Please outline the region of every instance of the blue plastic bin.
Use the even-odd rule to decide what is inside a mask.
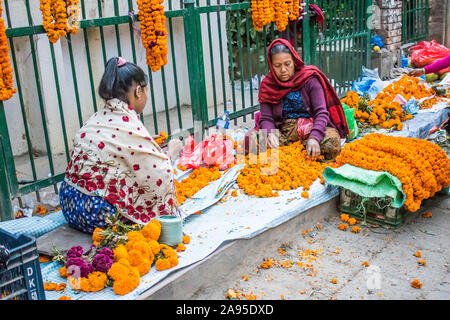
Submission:
[[[6,269],[0,270],[0,300],[45,300],[45,295],[39,259],[39,254],[37,248],[35,239],[25,235],[16,236],[6,231],[0,229],[0,244],[8,249],[10,253],[10,257],[6,265]]]

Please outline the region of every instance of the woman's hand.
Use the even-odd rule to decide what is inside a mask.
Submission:
[[[320,146],[319,142],[315,139],[313,138],[309,138],[306,143],[306,147],[307,155],[314,159],[316,159],[320,154]]]
[[[181,140],[177,139],[173,139],[169,141],[168,146],[168,154],[170,159],[173,160],[179,155],[179,153],[183,147],[183,144]]]
[[[425,69],[423,68],[416,68],[418,69],[414,69],[408,73],[409,76],[413,76],[418,77],[425,74]]]

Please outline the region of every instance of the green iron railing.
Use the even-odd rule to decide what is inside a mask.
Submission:
[[[419,41],[424,40],[428,37],[429,31],[429,0],[402,0],[402,43],[411,43]]]
[[[362,0],[358,1],[348,0],[333,1],[321,0],[317,0],[313,2],[322,9],[325,19],[323,32],[313,32],[311,63],[319,67],[327,76],[334,87],[337,93],[341,96],[351,89],[352,82],[360,76],[361,72],[361,66],[370,67],[370,55],[371,49],[370,44],[371,30],[368,29],[367,22],[369,12],[368,8],[372,4],[372,0]],[[318,31],[318,25],[313,26]]]
[[[250,1],[205,1],[184,0],[181,8],[174,9],[173,1],[168,0],[165,13],[167,20],[169,57],[168,64],[154,74],[145,64],[141,65],[149,76],[149,102],[140,118],[149,131],[156,134],[165,129],[170,137],[193,132],[196,124],[201,124],[201,129],[212,127],[225,110],[230,110],[230,119],[247,121],[246,117],[259,110],[257,94],[262,77],[268,73],[267,58],[267,46],[275,37],[284,37],[292,42],[306,64],[316,64],[331,80],[337,91],[342,92],[360,75],[361,65],[369,65],[369,31],[365,26],[367,7],[370,1],[323,0],[311,1],[323,9],[326,19],[325,28],[320,33],[316,25],[310,23],[310,14],[305,15],[302,23],[291,22],[286,32],[279,32],[273,22],[257,33],[253,27],[251,18]],[[51,60],[47,70],[41,70],[38,60],[35,42],[36,35],[46,36],[42,25],[34,25],[29,2],[25,0],[27,15],[27,25],[20,27],[12,27],[8,0],[3,0],[7,33],[11,50],[10,55],[18,92],[14,98],[20,109],[21,126],[15,123],[8,123],[9,101],[0,104],[0,221],[13,218],[11,199],[35,192],[39,202],[41,189],[52,187],[57,194],[57,183],[63,180],[65,167],[69,159],[72,137],[68,125],[75,123],[78,129],[88,117],[102,106],[102,101],[96,92],[98,81],[93,70],[99,64],[103,66],[110,57],[120,55],[135,63],[139,61],[140,44],[135,1],[127,0],[127,13],[120,12],[118,2],[114,2],[114,16],[106,17],[102,11],[102,0],[97,0],[97,18],[86,17],[88,1],[81,0],[80,32],[59,40],[64,48],[64,68],[68,75],[62,80],[61,65],[57,62],[55,45],[48,43]],[[43,97],[43,80],[50,77],[55,85],[58,118],[61,124],[61,129],[48,126],[47,103]],[[28,40],[31,60],[31,69],[26,69],[27,73],[23,75],[19,66],[24,63],[17,54],[14,43]],[[11,141],[10,132],[22,126],[26,152],[21,157],[13,156],[17,142]],[[44,148],[39,157],[35,157],[36,143],[33,137],[31,120],[40,122]],[[75,107],[75,117],[69,117],[63,103],[66,98],[63,94],[68,77]],[[36,88],[36,98],[30,102],[24,95],[23,82],[31,80]],[[61,135],[63,142],[63,151],[55,155],[50,138]],[[27,164],[27,180],[16,174],[18,158]],[[186,51],[179,53],[176,49],[181,29]],[[39,119],[32,119],[29,103],[38,110]],[[116,51],[112,53],[107,44],[113,40],[116,44]],[[183,90],[188,90],[189,98],[183,100]],[[87,74],[81,73],[80,63],[84,64]],[[81,47],[76,45],[77,41],[85,44]],[[89,90],[82,91],[88,83]],[[94,49],[100,45],[100,53]],[[80,62],[80,55],[84,56],[84,61]],[[82,99],[90,94],[90,100]],[[98,33],[93,37],[93,30]]]

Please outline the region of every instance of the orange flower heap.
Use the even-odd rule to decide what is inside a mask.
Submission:
[[[341,101],[341,103],[345,104],[350,107],[353,108],[357,108],[361,99],[357,93],[355,92],[357,91],[349,91],[346,96]]]
[[[427,89],[425,85],[421,84],[419,78],[404,75],[402,78],[384,88],[381,92],[379,92],[374,100],[366,102],[358,96],[356,92],[352,91],[348,92],[347,96],[340,101],[346,104],[350,107],[355,108],[355,118],[358,118],[360,122],[366,122],[372,126],[378,125],[382,128],[387,129],[393,128],[397,130],[402,130],[403,126],[402,122],[412,118],[411,114],[402,110],[402,107],[398,101],[394,101],[397,95],[401,95],[407,101],[414,97],[417,100],[435,95],[434,89]],[[431,98],[423,102],[420,107],[422,109],[427,108],[431,108],[434,104],[440,100],[439,98]]]
[[[177,192],[177,200],[180,205],[188,198],[192,197],[194,195],[201,189],[206,186],[212,181],[214,181],[221,177],[221,174],[217,165],[209,168],[201,167],[192,171],[188,178],[184,179],[180,182],[175,179],[175,184]]]
[[[143,43],[147,55],[146,62],[153,72],[160,70],[162,66],[167,64],[167,56],[168,52],[167,43],[167,31],[165,25],[166,20],[164,12],[163,0],[138,0],[137,2],[139,11],[138,16],[140,23],[141,34]]]
[[[306,151],[299,140],[287,146],[280,147],[278,157],[278,167],[275,173],[271,171],[273,165],[268,161],[271,157],[271,149],[264,153],[260,153],[257,161],[250,161],[255,155],[250,154],[245,157],[247,165],[241,170],[237,180],[238,186],[249,196],[255,195],[257,197],[274,197],[278,196],[278,191],[295,189],[302,187],[303,191],[308,191],[310,187],[317,178],[321,178],[323,169],[327,165],[311,159],[307,156]],[[308,197],[307,192],[301,196]]]
[[[439,146],[428,141],[414,138],[397,137],[389,136],[377,133],[372,133],[367,135],[360,139],[345,145],[340,154],[336,159],[337,164],[341,166],[347,163],[364,169],[378,171],[387,171],[398,178],[402,184],[402,189],[406,196],[404,207],[411,212],[417,211],[420,207],[422,200],[432,197],[437,192],[450,185],[450,161],[445,152]]]
[[[6,29],[4,19],[1,18],[3,9],[2,10],[1,1],[0,2],[0,100],[4,101],[10,99],[17,90],[13,88],[13,70],[10,64],[9,50],[9,46],[7,40],[6,33]]]

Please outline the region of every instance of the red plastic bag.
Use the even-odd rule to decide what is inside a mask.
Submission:
[[[411,53],[411,63],[418,67],[423,67],[445,57],[450,54],[450,49],[444,46],[439,44],[434,40],[430,42],[424,41],[413,46],[408,50],[413,53]]]
[[[234,142],[229,139],[222,139],[222,137],[217,137],[217,135],[212,135],[212,136],[197,144],[191,136],[188,137],[186,145],[182,150],[179,165],[190,169],[190,168],[194,169],[198,168],[203,164],[209,166],[218,165],[220,170],[226,169],[230,165],[235,163],[235,159],[233,154],[234,146]]]
[[[297,131],[299,136],[302,141],[307,139],[313,127],[314,123],[314,119],[312,118],[299,118],[297,124]]]

